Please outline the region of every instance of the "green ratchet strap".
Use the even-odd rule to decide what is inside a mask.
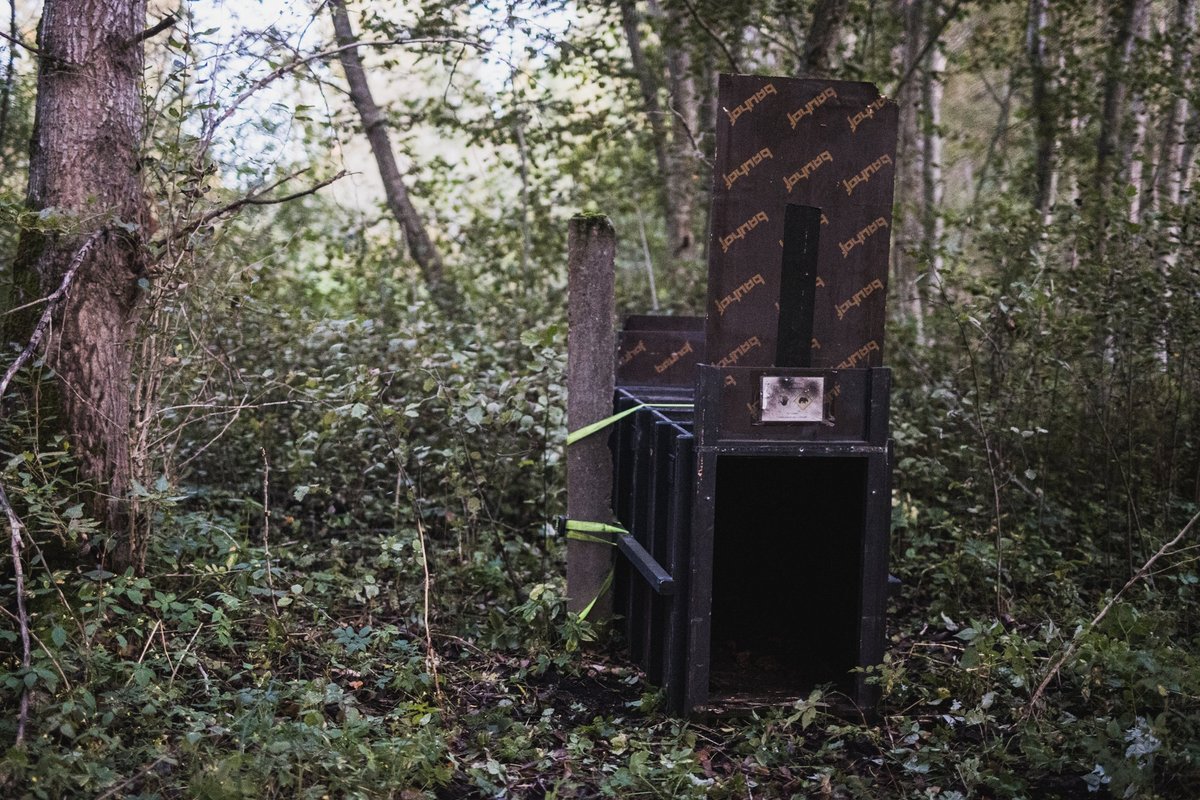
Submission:
[[[627,416],[645,408],[693,408],[693,403],[642,403],[606,418],[585,426],[573,432],[568,433],[566,444],[570,445],[621,420]]]
[[[577,520],[572,520],[559,516],[557,520],[557,525],[560,531],[565,531],[565,538],[614,546],[617,542],[599,536],[591,535],[596,533],[622,535],[627,535],[628,531],[619,526],[596,522]],[[614,576],[615,570],[610,570],[594,598],[579,614],[579,619],[584,621],[598,600],[610,589]]]
[[[614,570],[610,570],[603,582],[597,594],[592,600],[579,614],[580,621],[585,620],[597,602],[612,585],[614,574]]]
[[[560,530],[565,530],[565,538],[614,546],[616,542],[592,534],[605,534],[628,535],[628,531],[621,527],[602,523],[567,519],[560,517],[558,521]],[[607,427],[644,408],[693,408],[693,403],[642,403],[569,433],[566,440],[568,446]],[[585,620],[601,597],[611,588],[615,570],[609,570],[597,594],[579,614],[579,620]]]
[[[567,539],[611,545],[615,546],[615,542],[610,539],[600,537],[591,534],[604,533],[620,535],[628,534],[627,530],[619,526],[595,522],[576,520],[570,520],[563,517],[558,517],[556,526],[560,533],[564,533]]]

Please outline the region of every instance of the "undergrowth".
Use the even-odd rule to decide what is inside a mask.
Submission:
[[[366,320],[274,323],[231,385],[207,397],[214,406],[250,396],[254,403],[191,427],[159,479],[137,487],[154,531],[146,575],[114,574],[93,563],[104,544],[76,498],[68,450],[61,441],[30,438],[20,414],[4,421],[3,471],[34,541],[27,573],[34,648],[32,669],[21,670],[14,620],[4,628],[2,740],[13,743],[20,692],[31,692],[27,745],[7,748],[0,766],[0,792],[10,797],[395,797],[696,797],[1182,798],[1200,795],[1200,647],[1194,562],[1181,557],[1132,588],[1096,626],[1089,623],[1115,590],[1094,547],[1062,548],[1051,508],[1009,513],[999,541],[964,466],[979,456],[931,444],[935,424],[900,403],[892,569],[904,583],[890,610],[889,652],[871,677],[883,692],[878,716],[850,715],[828,687],[798,693],[793,702],[672,718],[609,633],[567,614],[562,580],[564,548],[545,521],[561,506],[561,330],[531,324],[519,341],[496,345],[481,326],[426,327],[418,311],[386,332]],[[1036,709],[1029,700],[1052,660],[1075,641],[1076,650]],[[996,542],[1006,551],[1003,608],[995,603]],[[1174,533],[1165,528],[1145,534],[1152,546]],[[425,552],[432,594],[425,605]],[[0,590],[13,596],[11,573]],[[77,567],[63,553],[83,554]]]

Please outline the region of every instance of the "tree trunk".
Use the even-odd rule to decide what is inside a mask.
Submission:
[[[941,253],[944,221],[941,211],[944,192],[942,173],[942,160],[941,109],[943,90],[941,74],[945,68],[945,56],[938,44],[934,43],[927,56],[921,79],[921,101],[924,111],[922,151],[922,215],[923,237],[922,250],[927,261],[927,285],[936,286],[940,276],[943,260]],[[928,17],[931,23],[936,21],[938,2],[929,3]],[[926,29],[933,30],[933,25],[929,24]]]
[[[805,45],[803,70],[805,76],[824,77],[830,75],[835,54],[841,39],[841,29],[848,10],[849,0],[819,0],[814,7],[812,21]]]
[[[895,12],[901,16],[904,24],[904,37],[896,59],[897,75],[910,77],[898,90],[896,99],[899,107],[897,154],[897,178],[895,194],[898,221],[892,253],[892,269],[897,292],[897,308],[901,320],[914,324],[919,341],[923,336],[923,304],[917,279],[919,259],[916,252],[923,235],[922,215],[921,211],[923,195],[922,144],[920,132],[920,86],[914,71],[920,54],[924,0],[896,0]]]
[[[1112,161],[1119,152],[1122,128],[1126,110],[1128,89],[1126,77],[1132,59],[1136,38],[1135,33],[1141,26],[1148,7],[1147,0],[1121,0],[1113,42],[1105,77],[1102,115],[1097,147],[1096,169],[1094,180],[1102,229],[1107,219],[1105,208],[1115,171]],[[1098,241],[1103,241],[1104,233],[1101,229]]]
[[[677,10],[671,9],[665,14],[663,42],[668,71],[669,103],[672,133],[668,155],[667,192],[672,198],[672,215],[668,220],[668,239],[671,271],[683,280],[695,277],[693,269],[697,251],[692,219],[697,198],[696,168],[698,159],[696,136],[699,122],[699,111],[690,55],[685,36],[685,28]],[[652,10],[657,3],[651,2]]]
[[[1173,51],[1174,98],[1164,130],[1164,139],[1154,181],[1154,201],[1156,205],[1164,201],[1172,205],[1179,204],[1184,183],[1184,157],[1187,142],[1186,127],[1190,110],[1189,96],[1192,86],[1191,72],[1193,57],[1190,44],[1196,28],[1196,0],[1178,0],[1172,36],[1175,40]]]
[[[640,27],[641,17],[636,8],[635,0],[622,0],[621,5],[622,24],[630,52],[631,64],[641,92],[643,107],[650,125],[656,163],[658,170],[659,201],[663,217],[668,223],[675,218],[674,199],[668,188],[670,168],[667,133],[663,112],[658,97],[660,84],[647,62],[643,48]]]
[[[351,99],[359,115],[383,182],[388,208],[402,228],[412,256],[421,271],[434,302],[444,311],[454,311],[458,305],[457,290],[445,277],[442,260],[427,231],[421,216],[412,203],[393,151],[385,117],[373,98],[356,44],[358,40],[351,25],[344,0],[330,0],[329,5],[338,45],[344,48],[338,54],[346,76]]]
[[[142,238],[149,216],[141,180],[139,152],[143,132],[142,77],[144,59],[141,41],[146,15],[146,0],[46,0],[39,32],[39,69],[27,199],[28,206],[58,223],[50,233],[26,230],[21,235],[15,267],[19,285],[45,296],[56,290],[80,246],[99,227],[106,230],[77,271],[71,292],[59,308],[44,354],[56,377],[55,402],[69,436],[83,478],[93,484],[92,511],[111,535],[108,557],[115,568],[140,567],[145,549],[129,512],[130,464],[129,439],[131,366],[130,337],[138,306],[138,284],[145,266]],[[35,299],[17,296],[16,305]]]
[[[1133,124],[1132,135],[1125,138],[1121,150],[1119,162],[1118,173],[1126,184],[1136,187],[1137,191],[1130,196],[1128,213],[1130,222],[1140,223],[1145,202],[1149,197],[1148,187],[1144,186],[1146,169],[1146,160],[1143,154],[1145,150],[1149,120],[1149,110],[1144,91],[1138,85],[1133,93],[1131,104]],[[1145,42],[1149,35],[1150,19],[1150,10],[1147,3],[1142,8],[1134,22],[1134,29],[1135,49],[1138,42]]]
[[[1036,204],[1043,225],[1048,225],[1051,220],[1050,213],[1054,201],[1055,169],[1054,157],[1055,139],[1055,118],[1051,98],[1051,73],[1047,66],[1045,37],[1049,0],[1029,0],[1027,27],[1027,51],[1031,74],[1031,112],[1034,119]]]
[[[1158,359],[1162,364],[1168,364],[1172,347],[1171,309],[1173,305],[1173,286],[1179,250],[1174,245],[1180,234],[1178,206],[1182,199],[1182,191],[1187,182],[1188,164],[1190,160],[1187,126],[1190,105],[1188,99],[1192,86],[1191,68],[1192,64],[1191,44],[1196,26],[1196,0],[1180,0],[1177,6],[1172,36],[1175,40],[1173,70],[1176,98],[1172,104],[1164,133],[1164,139],[1154,185],[1154,202],[1156,206],[1169,205],[1171,221],[1165,232],[1167,245],[1159,257],[1162,310],[1159,337]]]
[[[7,171],[9,167],[7,152],[8,119],[16,83],[15,60],[17,46],[15,42],[19,40],[19,33],[17,25],[15,0],[10,0],[10,20],[4,83],[0,91],[0,169]]]

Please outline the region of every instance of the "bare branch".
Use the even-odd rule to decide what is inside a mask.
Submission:
[[[0,39],[3,39],[14,45],[23,49],[32,54],[39,56],[42,54],[40,49],[26,43],[18,35],[8,34],[0,31]]]
[[[153,26],[145,30],[125,43],[126,48],[130,47],[145,41],[174,26],[179,20],[178,14],[174,12],[169,15]]]
[[[156,241],[152,245],[159,246],[186,236],[217,218],[230,214],[248,205],[262,206],[285,203],[313,194],[343,177],[348,173],[343,169],[333,176],[323,180],[304,189],[287,195],[270,197],[266,196],[270,191],[310,170],[304,169],[288,175],[255,192],[204,214],[199,218],[174,231],[163,240]]]
[[[1150,573],[1152,566],[1163,556],[1175,547],[1192,529],[1200,519],[1200,513],[1197,513],[1174,538],[1163,545],[1126,583],[1105,605],[1097,615],[1075,636],[1070,644],[1054,661],[1051,667],[1031,697],[1024,710],[1025,717],[1036,714],[1041,699],[1045,691],[1054,678],[1076,653],[1086,634],[1096,627],[1116,604],[1127,590]]]
[[[694,4],[689,0],[683,0],[685,6],[697,23],[720,48],[726,57],[734,73],[741,73],[742,71],[737,60],[725,43],[724,38],[717,33],[707,24],[699,14]]]
[[[0,503],[7,518],[10,529],[10,545],[13,562],[15,581],[15,590],[17,605],[18,626],[22,644],[22,653],[21,666],[24,671],[31,667],[31,646],[28,613],[25,602],[25,584],[23,566],[21,558],[23,524],[13,509],[0,481]],[[29,688],[23,685],[19,708],[15,745],[19,748],[23,744],[29,709]]]
[[[0,399],[2,399],[13,377],[30,358],[48,329],[54,311],[57,305],[68,293],[72,282],[77,272],[100,239],[107,232],[107,227],[100,227],[92,233],[77,252],[70,263],[57,290],[45,299],[46,307],[38,321],[27,345],[10,366],[0,381]]]
[[[327,49],[304,57],[300,57],[278,67],[254,83],[227,105],[223,113],[213,119],[200,141],[198,152],[202,153],[206,151],[218,128],[231,117],[244,102],[270,84],[314,62],[321,61],[337,56],[341,53],[363,47],[370,48],[378,48],[394,46],[428,44],[458,44],[484,52],[489,48],[478,42],[457,37],[417,37],[365,42],[358,41]]]
[[[107,232],[107,227],[100,227],[88,237],[72,259],[57,290],[45,299],[46,306],[36,325],[28,343],[11,365],[0,380],[0,399],[1,401],[12,379],[37,349],[49,326],[56,307],[67,295],[76,274],[101,238]],[[18,615],[18,626],[23,645],[22,669],[29,670],[31,663],[31,650],[28,613],[25,603],[25,581],[21,553],[23,546],[22,532],[24,525],[12,507],[3,486],[0,481],[0,506],[6,515],[10,531],[10,546],[13,564]],[[28,687],[23,687],[21,696],[15,742],[18,747],[22,745],[28,717],[29,699]]]

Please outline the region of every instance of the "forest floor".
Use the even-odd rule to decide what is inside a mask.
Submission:
[[[812,690],[768,705],[724,704],[684,720],[662,712],[662,697],[611,641],[566,613],[559,580],[532,583],[519,600],[509,591],[505,562],[486,542],[458,554],[458,543],[432,541],[433,589],[427,640],[418,542],[401,535],[365,534],[353,538],[280,541],[267,552],[248,543],[213,549],[220,537],[176,538],[148,577],[40,569],[32,579],[37,641],[26,746],[9,749],[0,765],[4,797],[198,797],[593,798],[606,797],[831,798],[1188,797],[1198,781],[1195,698],[1187,695],[1191,657],[1178,653],[1131,660],[1125,672],[1097,664],[1094,647],[1051,688],[1046,707],[1026,717],[1031,682],[1067,640],[1046,622],[930,620],[912,586],[893,603],[887,661],[876,676],[883,698],[877,718],[855,717],[832,691]],[[508,541],[534,567],[557,573],[557,558]],[[2,728],[12,742],[16,693]],[[1138,623],[1128,614],[1122,620],[1127,640]]]

